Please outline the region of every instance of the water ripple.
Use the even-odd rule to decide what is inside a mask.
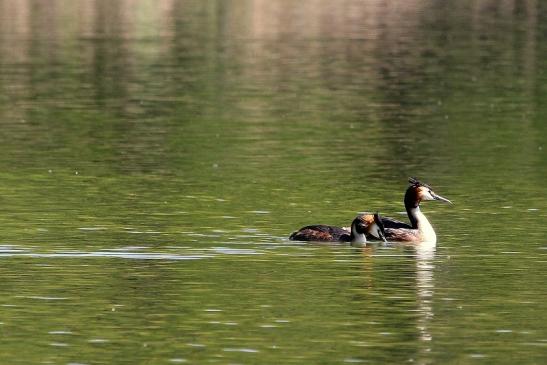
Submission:
[[[98,251],[96,252],[68,252],[46,253],[0,253],[0,257],[15,257],[13,256],[21,257],[44,258],[92,258],[96,257],[101,258],[120,258],[125,259],[148,260],[195,260],[214,257],[211,255],[184,255],[174,254],[152,253],[117,252],[108,252]]]

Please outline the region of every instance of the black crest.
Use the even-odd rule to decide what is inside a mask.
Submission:
[[[421,182],[415,178],[414,177],[410,177],[409,180],[408,180],[411,185],[415,187],[419,187],[422,186],[431,189],[431,187],[430,186],[426,184]]]

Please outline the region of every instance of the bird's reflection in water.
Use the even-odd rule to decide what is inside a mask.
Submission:
[[[435,245],[425,244],[406,244],[368,246],[355,251],[361,259],[358,296],[354,294],[353,299],[359,303],[352,308],[366,308],[361,311],[364,331],[360,336],[365,341],[379,342],[379,347],[387,338],[377,336],[389,333],[391,340],[408,341],[409,337],[416,340],[416,346],[410,346],[400,360],[426,361],[430,355],[433,336],[431,332],[431,323],[434,318],[433,306],[435,287],[434,277],[436,249]],[[374,326],[369,325],[374,321]]]
[[[436,248],[426,244],[415,246],[416,268],[416,281],[418,308],[420,315],[417,326],[422,341],[432,341],[432,336],[428,327],[434,316],[432,304],[434,291],[434,263]],[[431,351],[428,347],[426,350]]]

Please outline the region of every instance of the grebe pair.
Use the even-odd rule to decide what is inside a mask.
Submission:
[[[436,233],[426,217],[420,210],[419,206],[422,201],[429,201],[436,200],[451,203],[448,199],[434,193],[430,186],[421,182],[414,178],[409,179],[410,186],[407,188],[404,199],[405,208],[410,221],[410,225],[394,219],[385,217],[381,217],[377,214],[372,215],[368,214],[360,215],[353,221],[350,232],[342,228],[320,225],[304,227],[290,236],[290,240],[311,241],[327,241],[331,242],[340,241],[350,241],[353,243],[366,243],[367,238],[373,238],[391,241],[414,242],[423,242],[436,243]],[[355,221],[362,216],[368,217],[358,228]]]

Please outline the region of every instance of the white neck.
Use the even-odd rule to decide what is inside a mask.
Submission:
[[[424,214],[420,210],[418,206],[415,210],[415,216],[417,223],[418,230],[420,234],[422,241],[432,243],[436,243],[436,235],[434,230],[432,226]]]
[[[352,239],[351,243],[354,244],[359,245],[363,245],[367,242],[365,234],[357,232],[355,227],[353,224],[351,228],[352,232]]]

